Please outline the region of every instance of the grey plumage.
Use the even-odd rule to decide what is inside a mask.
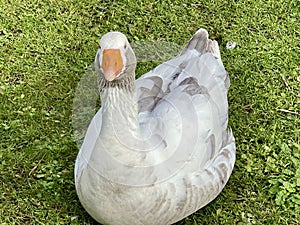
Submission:
[[[111,82],[104,80],[101,70],[102,49],[98,51],[95,61],[95,66],[99,75],[102,107],[94,117],[89,127],[83,144],[77,158],[75,168],[75,178],[76,188],[80,201],[91,216],[101,223],[115,225],[166,225],[174,223],[189,215],[207,204],[215,198],[224,187],[232,172],[235,160],[235,141],[231,130],[227,128],[228,120],[228,113],[227,92],[229,85],[228,75],[222,63],[217,42],[209,39],[206,30],[200,28],[187,44],[180,55],[158,66],[134,82],[135,57],[125,36],[117,32],[109,33],[100,42],[110,48],[118,47],[125,58],[126,64],[124,70],[116,79]],[[115,44],[109,41],[116,37]],[[124,48],[125,44],[130,48]]]

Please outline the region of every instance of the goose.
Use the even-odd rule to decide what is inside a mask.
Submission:
[[[209,39],[206,29],[199,29],[187,43],[180,54],[172,59],[163,63],[135,80],[136,57],[126,36],[119,32],[109,32],[102,36],[95,58],[94,65],[98,78],[101,101],[101,107],[91,121],[75,162],[75,184],[78,197],[85,210],[98,222],[105,225],[168,225],[179,221],[203,207],[217,197],[224,187],[232,172],[235,161],[235,141],[232,131],[228,126],[228,111],[227,92],[230,84],[228,75],[222,63],[218,43]]]

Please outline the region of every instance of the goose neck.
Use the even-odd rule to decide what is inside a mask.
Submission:
[[[118,87],[108,87],[104,88],[101,94],[102,114],[102,125],[101,130],[103,134],[109,134],[110,136],[121,135],[127,135],[131,134],[136,136],[139,132],[138,109],[137,103],[136,92],[126,89]]]

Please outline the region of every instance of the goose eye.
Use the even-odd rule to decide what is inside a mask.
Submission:
[[[125,42],[124,49],[128,48],[127,47],[127,44]]]
[[[99,44],[98,49],[101,49],[101,46]]]

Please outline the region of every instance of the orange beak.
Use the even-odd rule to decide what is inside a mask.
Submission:
[[[101,67],[102,67],[104,73],[104,77],[109,81],[113,81],[121,72],[123,67],[123,62],[122,57],[120,51],[120,49],[105,49],[103,52],[102,63]]]

